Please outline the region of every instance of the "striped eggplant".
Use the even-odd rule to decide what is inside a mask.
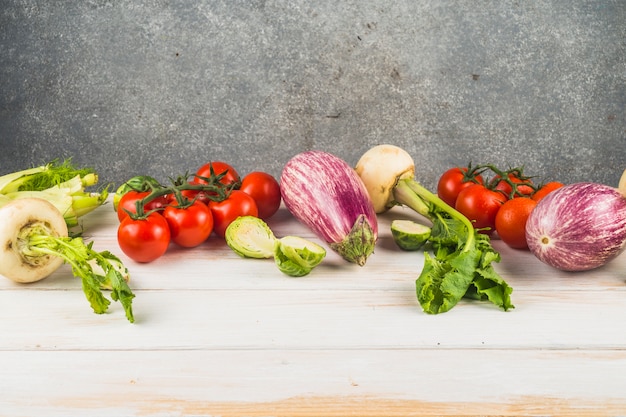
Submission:
[[[626,199],[615,188],[605,185],[585,182],[566,185],[552,192],[542,199],[532,211],[526,223],[526,234],[528,246],[532,253],[545,263],[560,270],[571,271],[582,271],[600,267],[615,258],[626,249]]]
[[[327,152],[314,150],[300,153],[289,160],[282,171],[280,182],[282,197],[285,205],[290,212],[347,261],[363,266],[369,256],[373,253],[378,234],[377,218],[369,195],[362,181],[354,169],[342,159]]]

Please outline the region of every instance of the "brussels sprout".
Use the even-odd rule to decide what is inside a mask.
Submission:
[[[293,236],[286,236],[276,241],[274,249],[274,255],[275,263],[282,272],[293,277],[300,277],[306,275],[324,259],[326,255],[326,250],[321,246],[315,243],[299,237]]]
[[[241,216],[234,220],[227,228],[225,232],[225,239],[228,246],[240,256],[248,258],[271,258],[274,254],[274,250],[276,238],[267,224],[262,220],[256,217],[250,216]]]
[[[391,224],[391,230],[394,241],[402,250],[413,251],[420,249],[427,241],[430,237],[431,233],[431,228],[422,224],[409,220],[394,220]]]

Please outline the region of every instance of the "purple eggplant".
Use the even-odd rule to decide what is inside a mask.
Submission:
[[[626,249],[626,199],[615,188],[605,185],[593,183],[575,183],[557,189],[542,199],[533,210],[526,223],[527,244],[532,253],[545,263],[563,271],[582,271],[600,267],[615,258]]]
[[[302,223],[310,229],[332,249],[348,261],[363,266],[369,256],[373,253],[378,234],[377,218],[369,195],[362,181],[354,169],[342,159],[329,153],[321,151],[308,151],[298,154],[288,161],[281,174],[280,183],[283,201],[288,210]]]

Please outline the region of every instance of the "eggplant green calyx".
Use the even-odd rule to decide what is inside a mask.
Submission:
[[[429,238],[434,254],[425,253],[425,261],[423,269],[416,282],[416,292],[419,303],[427,314],[436,314],[446,312],[456,305],[463,297],[480,300],[488,300],[505,311],[515,308],[510,299],[512,288],[499,276],[491,263],[500,261],[500,255],[492,248],[489,236],[478,232],[467,218],[413,179],[400,179],[394,189],[395,203],[407,206],[428,219],[432,222],[431,234]]]
[[[345,259],[360,266],[364,266],[368,258],[374,251],[376,240],[376,235],[366,216],[361,213],[357,218],[351,230],[341,243],[331,243],[330,247]]]

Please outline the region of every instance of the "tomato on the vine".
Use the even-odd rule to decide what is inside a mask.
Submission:
[[[455,167],[449,169],[442,174],[438,182],[437,191],[438,196],[445,202],[452,207],[455,207],[456,201],[459,194],[462,190],[474,184],[483,184],[485,179],[480,175],[476,175],[474,176],[468,175],[468,168],[463,168]]]
[[[499,210],[495,219],[495,225],[496,231],[501,240],[511,247],[519,249],[528,249],[525,229],[527,220],[532,211],[537,204],[536,200],[526,197],[514,198],[505,202]]]
[[[281,190],[278,181],[271,175],[265,172],[257,171],[248,174],[244,177],[241,183],[240,190],[253,197],[256,203],[258,211],[258,217],[265,220],[275,214],[279,208],[281,203]]]
[[[534,185],[530,178],[522,178],[516,173],[512,172],[507,175],[509,181],[516,185],[516,191],[513,195],[513,187],[499,175],[496,175],[492,181],[495,185],[493,189],[497,191],[501,191],[508,198],[512,198],[525,196],[529,196],[535,192]]]
[[[217,195],[215,192],[202,190],[181,190],[181,194],[189,200],[195,200],[203,203],[208,206],[209,202],[211,201],[211,197]],[[189,185],[190,184],[195,186],[204,184],[197,179],[193,179],[189,181]]]
[[[495,227],[495,218],[499,209],[507,199],[502,193],[489,189],[483,185],[479,184],[473,184],[460,192],[456,201],[455,208],[469,219],[477,229],[489,228],[489,230],[484,230],[485,233],[492,233]]]
[[[237,171],[228,163],[220,161],[211,161],[201,166],[196,172],[196,176],[201,178],[196,178],[195,181],[202,184],[208,183],[209,182],[202,178],[210,178],[211,178],[212,174],[215,176],[224,175],[220,178],[220,182],[225,185],[231,185],[240,181],[240,177]]]
[[[161,214],[153,212],[145,218],[135,219],[128,216],[120,223],[117,234],[118,242],[121,250],[130,258],[137,262],[145,263],[153,261],[159,258],[166,252],[170,242],[170,230],[167,222]]]
[[[226,229],[237,217],[248,215],[258,217],[258,209],[255,200],[251,196],[240,190],[233,190],[225,200],[221,201],[211,201],[209,205],[213,218],[214,223],[213,228],[216,234],[224,238]]]
[[[127,212],[136,213],[136,202],[143,199],[149,195],[150,191],[141,192],[132,190],[125,193],[118,202],[117,215],[120,222],[129,216]],[[164,208],[168,204],[169,200],[167,196],[159,196],[145,204],[143,208],[144,212],[148,212],[152,210]]]
[[[538,202],[542,199],[547,195],[553,191],[564,186],[564,183],[556,181],[551,181],[541,186],[531,197],[534,200]]]
[[[171,241],[180,246],[189,248],[197,246],[204,242],[210,235],[213,229],[213,218],[210,210],[207,205],[197,200],[190,205],[185,207],[174,205],[170,205],[165,208],[162,215],[166,220],[170,229],[171,237]]]

